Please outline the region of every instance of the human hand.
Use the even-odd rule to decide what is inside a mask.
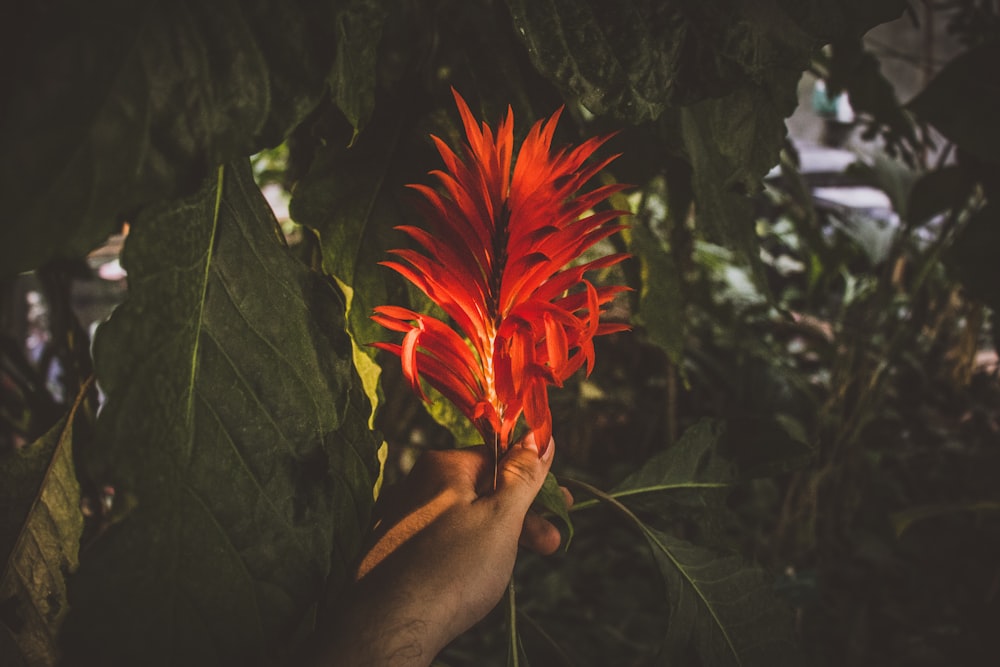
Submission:
[[[342,606],[332,629],[332,643],[320,665],[427,665],[448,642],[485,616],[501,598],[512,574],[518,542],[543,554],[551,553],[559,547],[560,534],[553,524],[528,511],[550,468],[555,444],[551,442],[541,458],[531,434],[506,453],[497,472],[497,489],[493,491],[492,455],[483,447],[425,453],[405,480],[386,495],[377,510],[381,517],[373,535],[373,544],[360,563],[357,582]]]

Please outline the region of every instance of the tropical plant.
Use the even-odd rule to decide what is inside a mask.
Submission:
[[[534,382],[525,417],[532,428],[550,423],[560,448],[554,471],[577,495],[570,548],[547,562],[525,554],[517,567],[518,597],[500,624],[485,623],[441,654],[447,664],[797,664],[793,606],[811,659],[821,660],[854,607],[836,594],[837,556],[851,557],[851,527],[889,510],[871,503],[869,479],[899,480],[874,461],[904,461],[870,443],[891,430],[904,448],[916,437],[891,428],[911,419],[930,435],[929,405],[960,425],[958,404],[976,404],[974,437],[990,433],[989,384],[972,398],[965,384],[914,400],[907,390],[958,370],[956,341],[985,336],[997,296],[994,262],[997,155],[994,98],[983,94],[997,49],[988,21],[970,21],[968,48],[907,106],[899,105],[860,44],[865,31],[904,12],[903,1],[533,2],[376,0],[70,3],[23,3],[4,41],[8,97],[0,127],[0,199],[6,204],[0,254],[6,301],[31,270],[53,314],[42,368],[10,336],[2,347],[4,443],[0,444],[0,656],[4,664],[164,665],[283,664],[338,597],[355,563],[380,487],[400,477],[414,448],[468,444],[511,432],[518,408],[493,419],[474,390],[454,410],[434,399],[425,413],[408,391],[433,354],[461,353],[459,343],[437,346],[438,321],[464,319],[431,282],[455,256],[416,228],[407,189],[444,158],[446,197],[421,184],[430,218],[452,232],[468,167],[449,151],[465,136],[491,166],[490,135],[470,120],[517,116],[524,126],[501,123],[489,202],[496,203],[516,147],[578,145],[555,192],[526,193],[586,237],[545,269],[557,284],[538,307],[510,339],[522,365],[563,387]],[[796,83],[811,65],[849,92],[875,135],[905,158],[919,185],[895,200],[904,225],[878,258],[866,251],[856,226],[813,204],[786,150],[784,119],[796,106]],[[72,316],[71,288],[87,253],[127,221],[128,296],[90,341]],[[249,158],[266,150],[287,156],[274,174],[290,192],[295,244],[290,244],[255,182]],[[953,502],[912,494],[926,513],[908,514],[902,491],[890,506],[913,536],[922,516],[991,516],[989,489],[976,485],[976,496]],[[926,124],[934,125],[959,161],[924,165]],[[402,273],[428,289],[422,293],[379,263],[400,247]],[[634,331],[612,333],[595,322],[601,308]],[[592,354],[600,359],[589,378],[568,374]],[[456,124],[452,86],[471,104]],[[538,216],[549,242],[571,235]],[[437,391],[464,396],[456,384],[438,374]],[[565,200],[592,178],[599,185],[570,204]],[[469,359],[471,368],[494,356],[485,345]],[[620,210],[632,213],[625,230],[610,222]],[[783,182],[762,180],[783,159]],[[581,263],[559,274],[565,260],[586,250]],[[473,341],[484,325],[458,324]],[[564,105],[560,124],[542,121]],[[634,290],[612,300],[616,283]],[[582,279],[583,291],[559,297]]]
[[[379,343],[375,346],[400,356],[403,373],[416,393],[428,401],[419,383],[421,373],[459,409],[493,448],[496,461],[506,452],[521,413],[544,453],[553,429],[547,389],[549,384],[561,385],[586,362],[589,372],[594,365],[594,336],[627,330],[627,325],[600,323],[601,308],[623,290],[621,286],[596,287],[582,276],[589,271],[613,266],[627,257],[621,253],[566,267],[594,245],[625,228],[608,223],[627,212],[585,213],[626,187],[611,183],[579,197],[574,193],[610,163],[611,159],[585,166],[585,162],[609,137],[594,139],[574,149],[552,153],[551,143],[559,113],[532,128],[513,161],[513,119],[509,111],[494,135],[488,125],[478,128],[464,99],[454,93],[467,138],[465,162],[435,138],[448,171],[436,172],[448,196],[417,185],[429,203],[425,216],[434,233],[412,226],[399,227],[424,248],[425,254],[406,249],[391,251],[406,263],[382,262],[408,279],[450,316],[466,339],[437,318],[395,306],[376,306],[373,319],[390,330],[406,332],[401,344]]]

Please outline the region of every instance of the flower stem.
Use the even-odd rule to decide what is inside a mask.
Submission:
[[[493,486],[492,488],[494,493],[496,492],[498,480],[498,471],[500,463],[500,437],[499,433],[494,433],[493,444]]]
[[[507,600],[508,620],[508,635],[509,639],[508,648],[508,667],[518,667],[519,663],[519,646],[516,617],[516,601],[514,579],[512,574],[508,586]]]

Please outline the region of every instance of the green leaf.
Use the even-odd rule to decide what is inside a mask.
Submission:
[[[1000,151],[1000,133],[996,121],[1000,113],[1000,83],[995,75],[997,62],[1000,62],[1000,41],[994,40],[968,50],[949,62],[907,106],[916,115],[935,126],[943,135],[962,149],[989,162],[996,162]]]
[[[290,205],[291,216],[298,222],[314,230],[319,238],[323,270],[334,278],[347,298],[348,331],[354,344],[355,360],[374,410],[381,400],[379,380],[382,371],[376,360],[376,350],[367,345],[388,338],[386,330],[369,319],[374,308],[388,303],[405,303],[405,287],[395,273],[378,264],[387,259],[394,227],[404,220],[396,197],[404,190],[403,178],[395,169],[404,120],[399,108],[389,108],[373,117],[369,130],[348,146],[332,139],[319,148],[306,174],[296,185]],[[463,444],[480,444],[481,438],[465,417],[456,411],[452,414],[434,416],[454,420],[447,425]]]
[[[618,500],[588,485],[577,483],[624,517],[644,534],[666,586],[669,615],[662,656],[698,655],[699,664],[724,667],[729,665],[741,667],[800,665],[793,629],[791,609],[775,595],[773,585],[762,569],[746,564],[738,556],[727,556],[689,543],[648,526]]]
[[[56,636],[68,610],[66,576],[76,570],[81,536],[83,531],[83,517],[80,507],[80,488],[74,468],[72,448],[74,419],[79,401],[68,414],[38,441],[20,450],[12,452],[0,461],[0,479],[5,480],[0,495],[0,505],[4,510],[0,527],[0,565],[0,628],[11,642],[0,640],[0,656],[5,664],[21,664],[40,667],[55,664],[59,655]]]
[[[794,83],[798,75],[791,79],[785,71],[786,79],[769,91],[747,85],[725,97],[706,101],[682,110],[680,125],[684,147],[693,169],[693,186],[696,202],[697,222],[706,232],[708,239],[718,243],[735,252],[740,260],[754,269],[760,285],[764,285],[755,228],[754,206],[748,195],[756,192],[764,175],[777,163],[785,135],[783,118],[794,109]]]
[[[811,459],[812,451],[792,425],[779,419],[739,419],[727,420],[705,419],[688,428],[677,442],[652,457],[640,468],[614,487],[610,495],[618,498],[679,489],[718,488],[755,478],[771,476],[800,467]]]
[[[483,444],[483,437],[468,418],[450,401],[434,388],[424,383],[424,389],[430,401],[422,403],[428,414],[440,425],[446,428],[454,438],[456,447],[465,447]]]
[[[566,97],[577,100],[595,114],[607,113],[636,122],[658,118],[677,87],[679,54],[686,44],[675,37],[680,32],[670,24],[679,20],[678,10],[669,8],[657,11],[644,2],[626,1],[613,5],[565,0],[508,0],[508,5],[517,31],[522,38],[537,69],[560,87]]]
[[[639,259],[642,284],[639,301],[638,319],[645,327],[649,339],[666,352],[672,364],[681,364],[686,330],[685,303],[681,289],[682,277],[672,254],[648,227],[643,224],[635,224],[631,229],[632,240],[630,251]]]
[[[544,509],[559,517],[565,527],[565,535],[560,545],[563,551],[568,549],[574,535],[574,526],[570,516],[566,501],[558,480],[554,474],[549,472],[534,502]]]
[[[801,13],[797,3],[762,3],[751,0],[732,0],[721,3],[664,3],[651,0],[629,0],[613,3],[567,0],[507,0],[513,21],[537,69],[559,87],[567,98],[581,103],[594,114],[606,114],[635,123],[657,119],[668,107],[688,105],[729,94],[749,82],[769,86],[776,75],[783,80],[786,74],[797,77],[807,65],[813,51],[827,41],[807,32],[794,15]],[[807,4],[836,7],[834,0]],[[844,29],[856,29],[852,21],[845,21]]]
[[[792,609],[775,595],[773,583],[762,569],[748,565],[739,557],[721,555],[707,549],[690,544],[660,531],[648,527],[643,530],[667,587],[670,611],[664,649],[665,655],[681,655],[692,648],[705,666],[776,667],[782,665],[799,665],[798,652],[793,633]]]
[[[369,522],[379,440],[368,427],[370,408],[353,367],[351,342],[344,330],[344,300],[328,279],[311,271],[290,254],[247,165],[223,167],[195,196],[143,212],[128,240],[123,259],[130,276],[130,297],[97,333],[95,357],[107,400],[98,420],[98,440],[86,463],[96,481],[111,484],[132,509],[87,549],[71,588],[73,609],[64,628],[66,651],[106,665],[208,665],[283,662],[282,648],[308,608],[344,580]]]
[[[376,68],[378,57],[378,46],[388,11],[383,0],[352,0],[337,14],[337,55],[328,79],[334,100],[354,129],[353,142],[370,118],[375,104]]]
[[[635,124],[660,118],[667,145],[680,144],[694,171],[693,186],[698,205],[698,221],[711,239],[736,252],[742,262],[753,268],[759,287],[765,286],[754,230],[754,209],[748,197],[759,190],[761,178],[776,164],[785,135],[784,119],[797,107],[796,83],[817,49],[833,39],[856,38],[875,24],[898,16],[904,5],[900,0],[843,3],[836,0],[761,3],[750,0],[731,0],[720,3],[661,3],[645,0],[605,3],[571,0],[507,0],[513,20],[537,69],[556,84],[567,99],[578,102],[594,114],[607,115]]]
[[[337,43],[334,16],[324,3],[215,1],[102,0],[84,5],[68,0],[56,0],[24,11],[21,62],[32,63],[12,84],[0,130],[0,193],[11,224],[4,225],[0,242],[0,263],[4,275],[35,267],[54,256],[79,256],[104,239],[114,226],[147,202],[192,192],[219,162],[248,155],[280,141],[320,100]]]
[[[401,288],[392,271],[377,264],[387,259],[394,227],[403,221],[394,199],[404,187],[392,171],[402,129],[402,117],[397,113],[374,118],[372,127],[349,148],[332,142],[321,148],[306,174],[296,186],[290,205],[290,213],[294,220],[315,230],[320,240],[324,270],[352,293],[348,317],[348,329],[359,347],[386,338],[386,330],[369,319],[374,307],[390,303],[390,294]],[[365,348],[368,354],[374,358],[375,349]]]

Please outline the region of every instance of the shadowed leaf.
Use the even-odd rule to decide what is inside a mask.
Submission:
[[[794,638],[791,608],[775,595],[773,583],[762,570],[747,564],[738,556],[724,556],[707,549],[693,545],[646,526],[643,530],[667,587],[670,610],[664,652],[668,655],[681,655],[690,646],[699,657],[702,664],[715,666],[768,667],[800,664]]]
[[[536,503],[559,518],[564,528],[564,533],[560,548],[564,551],[568,549],[574,535],[574,528],[564,496],[558,480],[555,475],[549,472],[535,500]]]
[[[74,609],[65,626],[67,652],[109,665],[245,665],[272,661],[309,606],[343,581],[367,525],[378,467],[376,436],[367,428],[370,408],[352,364],[351,341],[344,331],[344,301],[330,282],[295,260],[283,245],[277,226],[246,165],[224,167],[194,197],[146,211],[128,241],[123,260],[132,283],[129,299],[97,333],[97,366],[108,398],[98,422],[98,442],[87,463],[96,479],[112,485],[132,509],[88,549],[70,591]]]
[[[56,636],[68,609],[65,577],[77,569],[80,537],[83,531],[83,517],[80,507],[80,488],[73,465],[73,423],[79,401],[68,414],[38,441],[0,460],[0,479],[4,479],[4,487],[0,494],[0,507],[4,508],[0,536],[0,565],[0,628],[9,635],[11,645],[0,639],[0,657],[3,663],[42,667],[56,663],[59,655]]]
[[[986,161],[995,162],[1000,151],[1000,132],[997,128],[996,118],[1000,115],[1000,86],[995,75],[997,63],[1000,59],[1000,42],[995,40],[967,51],[957,57],[938,73],[922,91],[906,106],[922,119],[934,125],[943,135],[962,149]]]
[[[812,449],[779,421],[739,419],[726,421],[705,419],[688,428],[678,441],[650,459],[639,469],[615,486],[610,494],[618,498],[673,489],[722,487],[755,478],[775,475],[803,465],[812,457]]]
[[[672,363],[680,364],[683,352],[685,329],[684,299],[681,293],[682,277],[673,256],[660,240],[645,225],[637,224],[631,228],[632,240],[630,251],[639,259],[642,283],[640,294],[638,318],[645,327],[650,340],[664,350]]]
[[[396,209],[395,199],[403,190],[402,184],[390,179],[392,164],[399,143],[402,122],[398,114],[375,119],[374,125],[349,148],[331,143],[320,149],[308,172],[296,186],[290,205],[290,212],[295,221],[314,229],[319,237],[323,260],[323,270],[351,290],[352,297],[348,314],[348,327],[354,340],[374,358],[375,350],[364,346],[386,337],[383,328],[370,320],[373,309],[388,298],[391,282],[399,282],[392,272],[377,264],[386,258],[391,228],[404,220]]]
[[[954,276],[958,278],[973,297],[982,299],[993,308],[1000,308],[1000,296],[996,287],[1000,284],[1000,265],[996,261],[996,248],[1000,247],[1000,205],[990,203],[973,214],[958,232],[951,246],[945,251],[945,263]]]
[[[689,543],[649,526],[618,500],[588,485],[576,483],[613,509],[643,533],[666,586],[669,617],[661,655],[667,660],[680,655],[697,655],[700,665],[754,667],[800,664],[793,629],[791,609],[775,595],[773,586],[763,570],[745,563],[740,557],[724,555]]]
[[[378,56],[378,47],[387,10],[384,0],[353,0],[337,14],[337,51],[332,70],[328,78],[334,100],[353,128],[355,138],[368,122],[374,108],[375,99],[376,67]]]
[[[4,274],[35,267],[53,256],[79,256],[104,239],[114,226],[149,202],[192,192],[218,162],[249,155],[280,140],[318,103],[339,42],[337,9],[327,3],[145,0],[137,2],[106,0],[84,5],[66,0],[28,4],[19,23],[19,61],[31,64],[18,69],[0,127],[0,195],[12,224],[2,226],[0,261]],[[336,79],[346,85],[364,78],[365,63],[340,59]],[[358,89],[353,104],[361,109],[371,97]]]

